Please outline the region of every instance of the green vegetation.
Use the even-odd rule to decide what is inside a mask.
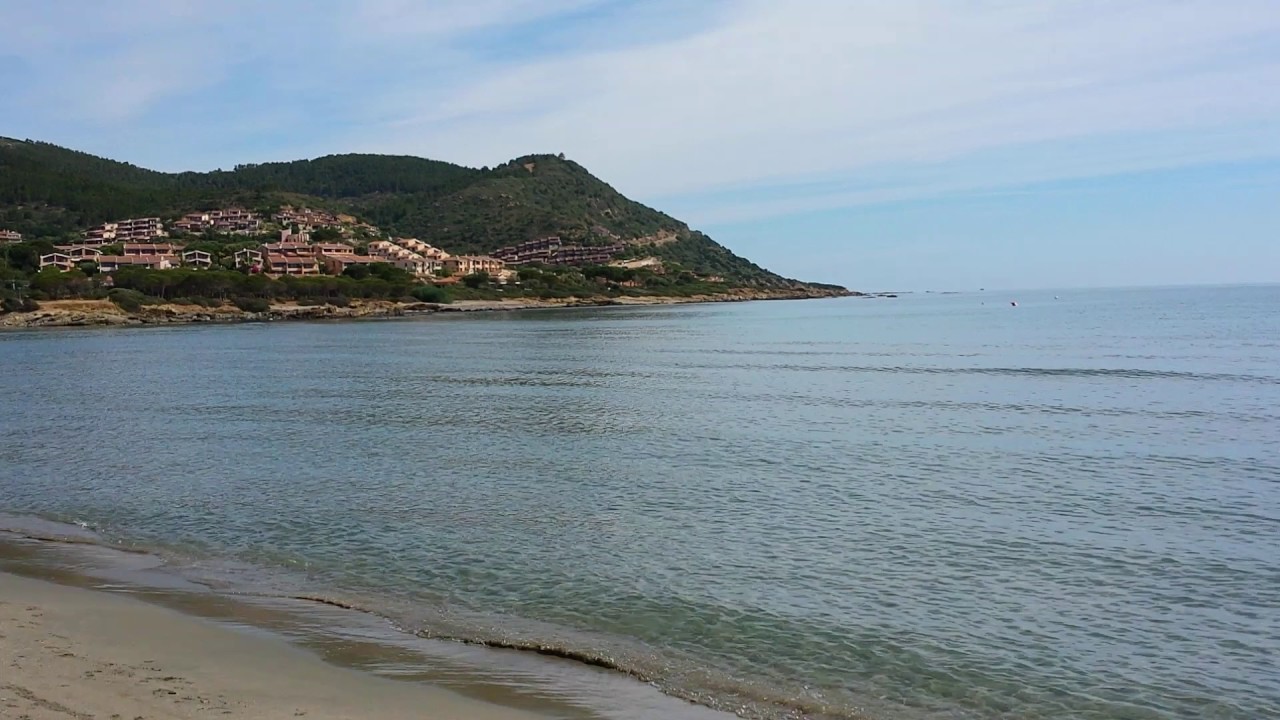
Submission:
[[[193,210],[238,205],[267,215],[285,203],[351,214],[397,235],[418,237],[454,253],[486,253],[533,238],[558,235],[569,242],[587,245],[629,244],[628,257],[656,257],[677,273],[724,278],[730,286],[770,288],[798,286],[740,257],[672,217],[628,199],[576,163],[556,155],[530,155],[491,169],[475,169],[410,156],[340,155],[300,161],[239,166],[229,171],[161,173],[40,142],[0,139],[0,228],[16,230],[44,245],[25,243],[27,256],[10,258],[7,265],[30,275],[38,265],[39,253],[52,251],[52,243],[73,240],[85,227],[129,217],[159,216],[167,220]],[[231,253],[262,238],[201,235],[185,238],[191,247],[212,253],[221,267],[229,267]],[[486,282],[467,281],[469,291],[484,291]],[[316,240],[334,240],[334,231],[317,231]],[[668,242],[649,243],[660,232]]]
[[[136,290],[124,288],[114,288],[108,292],[107,296],[109,300],[121,308],[130,312],[137,312],[142,306],[146,305],[155,304],[157,300]]]
[[[235,306],[242,311],[259,313],[268,311],[270,308],[270,303],[267,299],[259,297],[237,297],[232,301]]]
[[[35,309],[33,301],[75,298],[107,299],[126,310],[137,313],[143,306],[161,303],[191,304],[216,308],[229,303],[245,311],[264,312],[273,301],[296,301],[302,304],[326,304],[345,306],[354,298],[373,300],[414,301],[446,303],[452,300],[443,289],[418,284],[408,273],[388,265],[375,264],[376,272],[361,279],[339,276],[273,278],[234,271],[185,269],[159,270],[124,268],[113,274],[111,286],[78,270],[63,272],[50,268],[37,273],[21,289],[15,286],[0,291],[5,312]]]

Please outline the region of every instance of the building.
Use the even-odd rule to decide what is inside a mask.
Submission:
[[[211,254],[207,252],[198,250],[192,250],[181,253],[182,264],[201,269],[210,269],[213,265],[213,258]]]
[[[319,260],[327,273],[331,275],[341,275],[349,267],[356,265],[365,265],[384,262],[377,258],[357,255],[351,253],[342,253],[338,254],[323,254],[319,256]]]
[[[505,263],[501,260],[488,256],[451,256],[443,261],[443,268],[452,275],[466,276],[484,272],[495,277],[501,275],[505,268]]]
[[[98,256],[102,255],[102,251],[98,248],[93,246],[81,244],[56,246],[56,250],[78,261],[95,261]]]
[[[78,261],[64,253],[56,252],[40,256],[39,266],[41,270],[49,267],[53,267],[63,272],[71,270],[75,268]]]
[[[437,259],[429,258],[390,241],[381,240],[373,242],[368,245],[368,251],[370,256],[420,277],[433,275],[437,271],[443,267],[442,262]]]
[[[262,267],[264,259],[263,254],[260,250],[252,249],[243,249],[234,253],[233,257],[236,268],[247,267]]]
[[[312,276],[321,274],[315,256],[290,256],[268,253],[265,257],[264,269],[268,274],[277,275],[300,276]]]
[[[302,230],[294,233],[291,229],[287,228],[280,231],[279,243],[296,244],[311,244],[311,240],[310,233],[306,230]]]
[[[12,243],[21,242],[23,238],[22,234],[16,231],[0,229],[0,243]]]
[[[179,257],[170,255],[101,255],[95,258],[101,272],[112,272],[127,267],[135,267],[154,270],[166,270],[174,268],[179,262]]]
[[[567,245],[552,253],[548,263],[554,265],[597,265],[606,264],[612,260],[615,255],[625,248],[621,245],[599,246],[587,246]]]
[[[562,246],[562,241],[557,235],[527,241],[514,246],[507,247],[494,251],[493,256],[510,264],[541,263],[548,263],[553,252],[559,250]]]
[[[122,246],[122,255],[127,256],[153,257],[162,256],[175,256],[182,250],[183,246],[170,243],[124,243]]]
[[[227,208],[187,214],[181,219],[173,223],[173,227],[186,232],[197,233],[211,231],[227,234],[253,234],[261,231],[263,223],[261,219],[252,212],[239,208]]]
[[[296,225],[302,228],[330,228],[341,229],[344,223],[338,216],[328,212],[303,208],[295,208],[291,206],[284,206],[272,217],[275,221],[285,226]]]
[[[398,238],[393,242],[399,246],[423,256],[429,259],[443,260],[451,256],[450,254],[427,243],[421,241],[415,238]]]
[[[159,218],[152,217],[123,220],[104,224],[88,230],[84,235],[86,244],[101,245],[122,242],[141,242],[167,236]]]
[[[317,256],[326,255],[347,255],[354,254],[354,248],[350,245],[343,243],[313,243],[311,247],[313,254]]]
[[[313,246],[309,243],[289,242],[265,243],[261,248],[262,254],[278,255],[289,257],[314,257],[314,253]]]

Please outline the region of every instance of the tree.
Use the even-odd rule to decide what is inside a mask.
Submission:
[[[77,269],[64,272],[52,267],[47,267],[36,274],[31,281],[31,288],[44,294],[49,297],[57,299],[82,294],[89,289],[89,282],[85,273]]]
[[[492,277],[486,272],[482,271],[462,277],[462,282],[468,287],[474,289],[490,283]]]
[[[370,272],[368,266],[364,264],[353,264],[348,266],[344,269],[342,274],[347,277],[357,280],[361,280],[369,277]]]
[[[310,234],[312,240],[316,242],[336,242],[343,240],[343,235],[341,231],[335,228],[323,227],[312,231]]]

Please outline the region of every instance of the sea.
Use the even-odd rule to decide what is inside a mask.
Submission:
[[[539,702],[550,716],[612,718],[1131,719],[1280,718],[1280,285],[1019,292],[904,293],[894,297],[481,313],[376,321],[62,329],[0,333],[0,526],[6,547],[0,569],[88,574],[107,590],[201,594],[309,618],[295,623],[336,658],[343,639],[360,638],[362,668],[397,676],[485,683]]]

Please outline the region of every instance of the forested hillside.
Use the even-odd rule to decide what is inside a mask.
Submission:
[[[162,173],[40,142],[0,139],[0,228],[22,232],[27,239],[66,240],[92,225],[128,217],[155,216],[170,219],[192,211],[234,205],[269,212],[286,203],[349,213],[390,233],[421,238],[454,253],[479,253],[553,234],[583,245],[629,244],[628,255],[657,257],[702,275],[718,275],[739,284],[765,287],[794,284],[737,255],[674,218],[625,197],[573,161],[554,155],[529,155],[493,168],[477,169],[409,156],[338,155],[309,160],[241,166],[229,171]]]

